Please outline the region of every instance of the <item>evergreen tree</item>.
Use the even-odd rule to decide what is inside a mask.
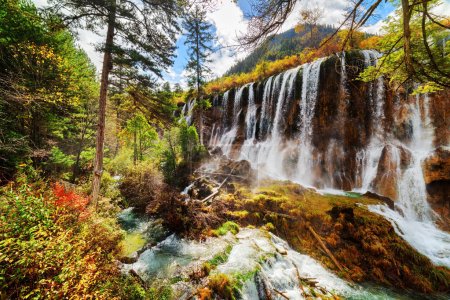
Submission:
[[[203,146],[203,118],[203,110],[207,104],[203,99],[202,91],[202,87],[211,71],[208,65],[210,61],[209,57],[213,51],[213,45],[214,37],[212,31],[212,25],[207,21],[206,12],[197,5],[187,12],[182,25],[185,31],[186,37],[185,45],[188,46],[188,62],[186,68],[188,72],[188,84],[190,88],[195,90],[197,101],[197,106],[199,110],[199,122],[200,142]]]
[[[177,82],[174,86],[174,93],[177,93],[178,94],[183,92],[183,90],[180,84],[178,83]]]
[[[102,70],[99,102],[98,125],[92,196],[94,203],[97,203],[103,166],[103,156],[105,129],[106,101],[110,73],[115,63],[126,65],[133,70],[143,70],[161,77],[161,70],[166,68],[172,63],[175,39],[175,35],[178,28],[176,20],[179,12],[179,2],[175,0],[157,1],[141,0],[137,1],[129,0],[60,0],[54,2],[53,10],[61,14],[62,18],[68,23],[77,25],[93,31],[107,28],[106,41],[101,49],[104,54]],[[142,78],[139,72],[130,72],[129,74],[135,81]]]

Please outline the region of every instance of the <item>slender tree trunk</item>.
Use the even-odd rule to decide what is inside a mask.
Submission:
[[[200,144],[203,145],[203,106],[201,102],[200,89],[200,70],[201,72],[200,65],[200,56],[199,58],[200,48],[199,41],[200,35],[198,23],[196,25],[196,45],[197,49],[196,53],[197,57],[196,56],[197,62],[197,92],[197,97],[200,105],[199,114],[199,130]]]
[[[98,122],[98,126],[96,142],[96,154],[94,166],[92,189],[92,201],[97,209],[98,200],[103,169],[103,158],[104,142],[105,128],[106,106],[106,102],[109,74],[112,68],[112,48],[114,39],[114,35],[116,12],[116,7],[115,0],[113,2],[110,12],[107,31],[103,64],[101,78],[101,82],[99,102]]]
[[[137,163],[138,154],[137,143],[137,131],[135,127],[133,135],[133,162],[135,166]]]
[[[84,143],[85,137],[85,131],[87,131],[83,129],[77,151],[75,165],[74,163],[73,169],[71,181],[74,184],[77,177],[79,172],[79,168],[80,158]]]
[[[414,70],[412,58],[411,41],[410,21],[411,17],[412,9],[409,4],[409,0],[402,0],[401,3],[402,3],[403,25],[403,44],[406,70],[410,76],[414,74]]]

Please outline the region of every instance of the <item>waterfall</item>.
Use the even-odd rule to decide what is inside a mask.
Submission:
[[[283,114],[283,109],[284,103],[288,100],[290,95],[292,95],[292,90],[293,84],[300,67],[298,67],[287,71],[282,75],[283,79],[279,93],[277,103],[275,115],[273,123],[274,125],[272,132],[272,139],[277,141],[281,138],[280,133],[280,128],[285,116]]]
[[[241,87],[236,91],[234,99],[233,108],[233,114],[232,118],[233,120],[231,129],[222,136],[219,142],[223,152],[225,155],[229,156],[233,147],[233,144],[236,138],[237,133],[239,124],[239,117],[242,111],[242,98],[245,87],[246,88],[251,85],[248,84]],[[225,95],[224,93],[224,107],[226,112],[228,112],[229,105],[231,105],[229,102],[229,94]]]
[[[294,85],[299,71],[301,67],[296,67],[275,76],[270,77],[265,84],[262,97],[261,114],[259,121],[260,135],[263,140],[256,143],[256,108],[253,88],[249,94],[249,105],[247,110],[246,123],[247,132],[246,137],[239,154],[239,158],[248,160],[254,167],[271,175],[269,176],[280,178],[287,178],[284,169],[280,167],[285,159],[286,155],[286,147],[282,147],[283,133],[282,131],[285,126],[285,107],[292,99],[294,95]]]
[[[384,79],[381,75],[375,82],[369,82],[369,102],[372,110],[371,115],[372,135],[368,146],[357,153],[357,174],[360,180],[360,190],[365,191],[369,190],[372,182],[376,176],[377,172],[378,162],[381,156],[382,151],[386,143],[385,143],[383,126],[384,118],[384,106],[385,98]],[[380,55],[378,52],[371,50],[361,50],[364,57],[364,67],[375,66]]]
[[[181,116],[185,117],[184,118],[184,119],[188,125],[191,125],[193,120],[193,113],[194,107],[196,103],[195,99],[194,99],[187,101],[183,106],[183,107],[181,111]],[[181,123],[181,120],[180,121]]]
[[[249,86],[249,95],[247,112],[245,120],[246,132],[246,140],[250,140],[248,139],[254,140],[256,133],[256,112],[257,110],[255,102],[254,85],[252,82]]]
[[[371,211],[381,214],[392,222],[396,232],[420,252],[425,255],[436,264],[443,265],[450,267],[450,234],[439,229],[434,222],[435,215],[427,201],[426,186],[422,169],[422,162],[429,154],[433,148],[434,129],[431,124],[428,114],[429,110],[428,95],[415,97],[415,102],[409,105],[410,115],[410,119],[412,126],[412,134],[411,141],[405,146],[411,153],[411,162],[403,174],[399,174],[398,191],[398,198],[395,204],[397,210],[391,210],[383,206],[378,205],[369,207]],[[422,111],[419,104],[421,99],[423,100],[424,109]]]
[[[242,102],[242,97],[244,89],[248,86],[248,84],[241,87],[236,91],[234,104],[233,111],[233,126],[237,126],[238,120],[239,120],[239,116],[242,110],[242,106],[241,108]]]
[[[222,107],[223,107],[222,121],[222,125],[224,130],[226,129],[225,125],[227,120],[229,107],[230,103],[229,99],[229,95],[230,91],[226,91],[223,95]]]
[[[311,184],[312,180],[307,174],[311,174],[312,162],[312,151],[311,147],[312,127],[312,120],[314,115],[317,97],[318,97],[318,88],[319,84],[320,66],[324,60],[323,58],[304,66],[303,72],[301,96],[300,109],[301,118],[300,121],[300,134],[299,141],[300,139],[299,155],[297,167],[298,180],[307,184]]]
[[[237,89],[235,99],[228,99],[228,91],[224,96],[223,107],[231,116],[225,116],[221,124],[232,124],[230,128],[221,125],[220,140],[220,145],[225,155],[235,158],[248,160],[259,173],[258,178],[262,175],[277,179],[289,179],[308,186],[316,185],[336,187],[343,182],[351,189],[363,193],[370,190],[383,194],[384,178],[391,178],[392,189],[386,192],[396,202],[394,211],[386,206],[371,206],[370,210],[382,215],[392,222],[396,231],[413,246],[437,264],[450,265],[450,235],[439,230],[435,224],[435,215],[427,201],[427,192],[422,170],[422,161],[433,151],[434,131],[430,116],[429,100],[428,95],[393,99],[386,96],[385,80],[382,76],[366,84],[365,94],[360,97],[354,94],[354,72],[347,72],[346,60],[354,62],[354,57],[341,52],[337,58],[339,78],[330,72],[337,72],[321,59],[270,77],[262,84],[260,92],[255,91],[256,83],[248,84],[248,105],[244,99],[244,87]],[[319,94],[320,87],[327,88],[334,84],[318,82],[322,75],[325,80],[336,78],[336,87],[341,89],[336,94],[336,102],[326,98],[326,94]],[[375,66],[380,56],[376,51],[362,50],[363,67]],[[355,141],[355,129],[348,126],[365,129],[360,143],[354,146],[348,143],[347,135],[351,135],[351,141]],[[347,160],[355,164],[355,179],[348,172]],[[301,71],[301,89],[296,87],[296,80]],[[325,122],[329,120],[338,120],[333,129]],[[324,133],[324,140],[317,142],[316,129],[318,134]],[[239,116],[245,111],[245,122]],[[318,116],[317,110],[328,115]],[[354,110],[353,104],[358,105],[358,111]],[[330,117],[330,113],[338,115]]]

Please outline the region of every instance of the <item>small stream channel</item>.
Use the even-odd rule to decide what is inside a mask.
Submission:
[[[209,238],[202,242],[177,238],[176,234],[171,234],[164,230],[160,223],[147,217],[134,213],[132,207],[122,211],[118,216],[119,223],[127,233],[125,243],[130,243],[124,248],[138,252],[126,253],[131,257],[135,256],[135,262],[122,265],[122,272],[128,272],[133,269],[142,279],[150,284],[159,284],[170,285],[175,299],[191,299],[197,289],[206,283],[206,278],[196,282],[190,279],[190,274],[201,267],[206,262],[216,262],[216,267],[210,271],[210,275],[222,273],[239,281],[239,299],[246,299],[251,300],[266,299],[269,292],[272,299],[321,299],[335,295],[347,299],[445,299],[445,296],[420,296],[389,290],[375,285],[358,285],[349,283],[324,268],[319,262],[308,256],[291,249],[285,241],[274,235],[261,229],[243,228],[235,236],[229,232],[225,236]],[[305,284],[304,279],[315,281],[313,285]],[[222,257],[217,264],[218,256]],[[284,296],[277,293],[281,292]]]

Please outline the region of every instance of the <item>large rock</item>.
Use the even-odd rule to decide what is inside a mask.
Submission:
[[[402,171],[409,166],[411,159],[411,153],[406,149],[400,146],[390,145],[386,145],[382,151],[378,166],[376,177],[372,183],[372,187],[377,194],[393,199],[397,199],[398,193],[398,181]]]
[[[423,164],[423,168],[425,180],[426,184],[429,184],[435,181],[439,181],[443,180],[450,181],[450,148],[441,146],[434,151],[431,155],[424,160]]]
[[[450,148],[446,147],[439,147],[426,159],[424,160],[423,165],[424,176],[427,187],[428,201],[435,212],[440,216],[440,220],[438,222],[444,230],[450,231]]]

